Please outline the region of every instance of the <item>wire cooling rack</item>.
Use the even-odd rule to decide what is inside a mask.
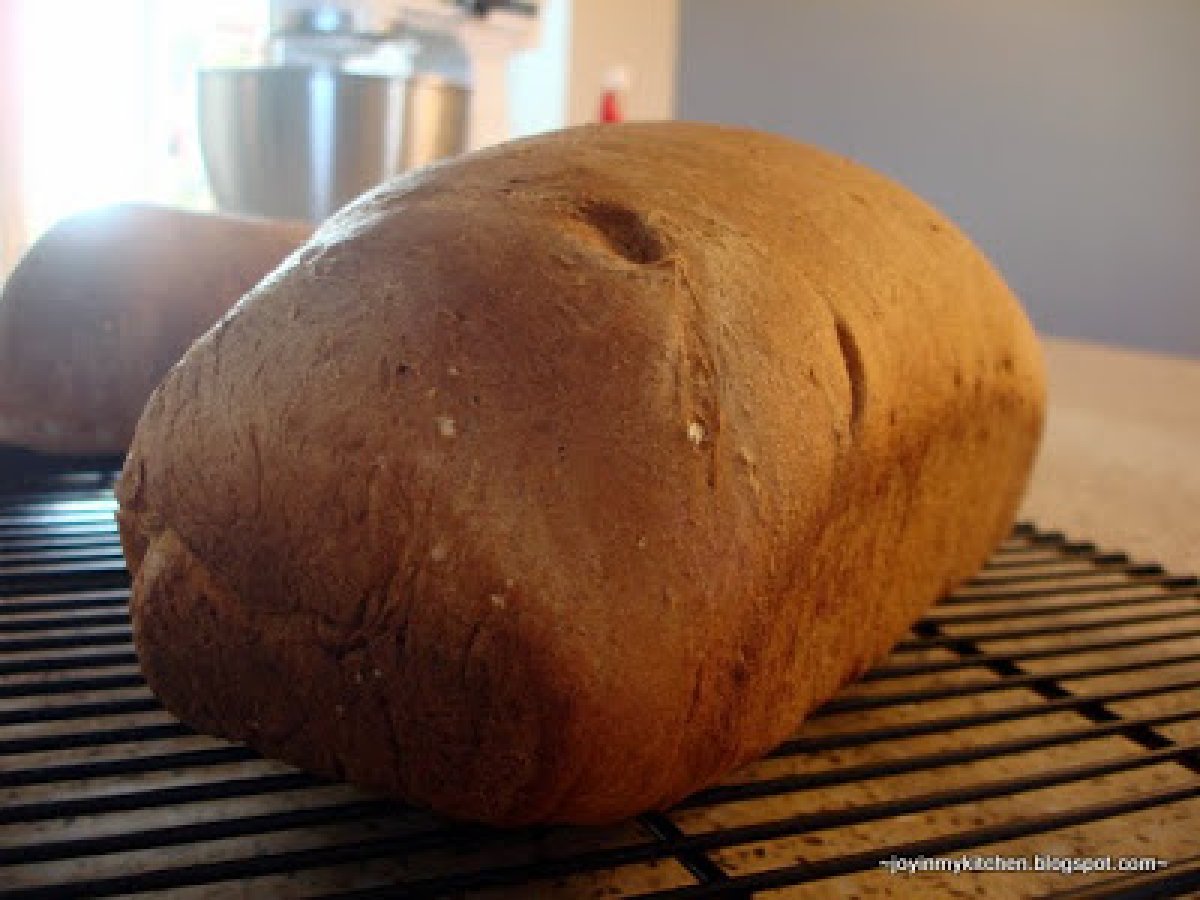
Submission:
[[[1200,890],[1200,606],[1198,581],[1025,524],[1018,526],[976,579],[931,611],[883,664],[824,707],[773,754],[667,813],[646,815],[611,828],[541,828],[510,832],[453,824],[345,786],[320,781],[235,745],[194,733],[162,710],[139,676],[127,616],[128,582],[113,523],[112,461],[94,460],[68,469],[14,456],[0,474],[0,895],[14,898],[149,895],[178,898],[237,896],[442,897],[698,897],[934,895],[983,891],[989,896],[1162,897]],[[891,868],[944,865],[956,859],[963,864],[1017,867],[1015,872],[897,874]]]

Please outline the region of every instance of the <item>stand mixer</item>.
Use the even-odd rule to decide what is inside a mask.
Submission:
[[[221,209],[242,214],[320,221],[362,192],[397,173],[448,156],[496,143],[509,137],[507,68],[514,52],[537,45],[541,11],[535,3],[434,0],[348,0],[315,6],[310,0],[274,0],[267,66],[202,70],[200,74],[199,101],[201,150],[213,195]]]

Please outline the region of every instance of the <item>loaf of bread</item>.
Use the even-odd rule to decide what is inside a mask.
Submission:
[[[0,300],[0,441],[50,453],[124,454],[145,401],[169,367],[243,295],[308,237],[312,229],[305,224],[240,218],[131,203],[80,214],[57,223],[32,247],[11,274]]]
[[[974,573],[1009,527],[1042,429],[1043,376],[1035,334],[1001,278],[953,224],[904,189],[855,163],[778,137],[712,126],[664,123],[581,128],[511,143],[399,179],[366,195],[324,224],[309,243],[192,348],[148,402],[118,486],[120,533],[134,579],[132,612],[143,673],[165,704],[185,721],[318,773],[351,780],[451,816],[500,824],[607,821],[670,804],[768,750],[841,686],[876,663],[934,600]]]

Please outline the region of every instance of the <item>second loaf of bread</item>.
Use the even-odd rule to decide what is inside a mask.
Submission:
[[[1035,338],[1015,299],[979,252],[944,218],[905,190],[853,162],[778,138],[708,125],[650,124],[573,130],[503,146],[381,187],[326,223],[310,243],[191,350],[154,395],[140,423],[118,489],[122,538],[133,573],[134,633],[146,678],[168,707],[195,727],[237,739],[314,771],[353,780],[450,815],[498,823],[609,820],[676,801],[785,739],[805,714],[880,659],[933,600],[973,573],[1010,525],[1040,434],[1044,386]]]
[[[0,442],[22,445],[44,453],[85,454],[124,454],[146,400],[171,365],[241,297],[313,232],[307,224],[254,219],[135,203],[86,211],[61,220],[37,241],[11,274],[0,297]]]

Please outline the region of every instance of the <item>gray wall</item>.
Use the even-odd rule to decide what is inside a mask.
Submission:
[[[743,124],[799,137],[850,155],[903,181],[956,219],[1000,267],[1042,331],[1200,356],[1200,0],[682,0],[676,111],[680,118]]]

